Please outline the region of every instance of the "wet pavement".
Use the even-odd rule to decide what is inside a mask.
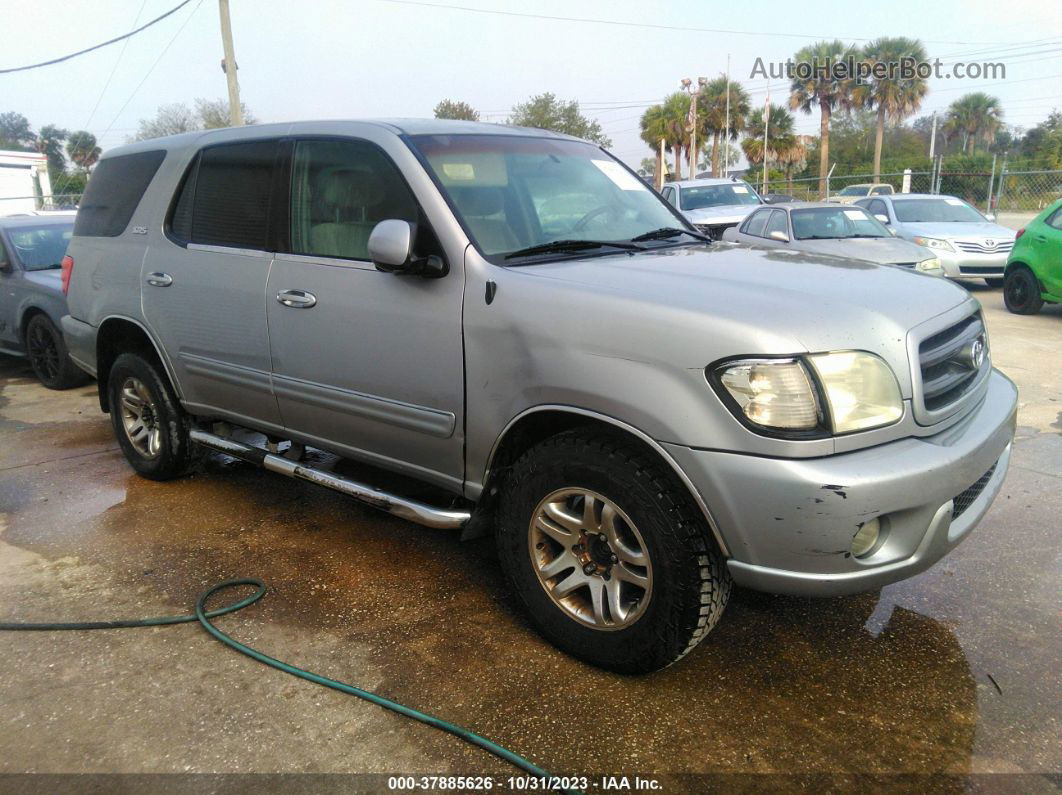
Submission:
[[[1022,402],[1010,474],[995,505],[972,536],[934,569],[874,594],[825,600],[770,596],[736,589],[720,626],[682,663],[648,677],[622,677],[588,667],[559,653],[534,634],[506,593],[489,538],[469,542],[377,513],[343,496],[215,457],[189,478],[161,485],[134,476],[121,457],[91,385],[58,394],[37,386],[20,360],[0,358],[0,620],[82,620],[189,612],[197,594],[211,583],[238,576],[261,576],[272,590],[257,606],[217,621],[220,627],[273,656],[370,689],[473,729],[561,775],[592,774],[591,788],[601,788],[600,775],[652,776],[669,790],[793,783],[794,779],[697,778],[691,774],[948,774],[934,788],[961,790],[981,781],[1019,791],[1054,791],[1062,765],[1062,678],[1059,598],[1062,567],[1062,306],[1032,318],[1008,315],[998,291],[974,290],[986,307],[995,363],[1019,384]],[[0,773],[357,773],[494,774],[501,783],[514,770],[480,750],[370,705],[265,668],[209,639],[196,624],[158,629],[0,635]],[[1020,778],[979,778],[988,773],[1027,774]]]

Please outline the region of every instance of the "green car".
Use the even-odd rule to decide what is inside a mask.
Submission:
[[[1004,276],[1004,300],[1009,311],[1018,314],[1037,314],[1045,302],[1062,303],[1062,199],[1057,199],[1024,228],[1017,233],[1014,247],[1008,259]]]

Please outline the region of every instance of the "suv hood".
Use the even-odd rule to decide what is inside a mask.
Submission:
[[[580,343],[627,357],[634,352],[644,360],[667,359],[698,371],[723,357],[765,354],[781,355],[847,349],[868,350],[881,356],[892,366],[905,396],[910,396],[911,380],[906,341],[910,329],[966,302],[974,312],[977,303],[967,292],[949,281],[891,266],[793,251],[759,250],[726,243],[531,265],[516,269],[530,277],[553,280],[556,290],[574,295],[557,295],[557,304],[578,306],[586,338]]]
[[[721,205],[691,210],[683,210],[682,214],[690,221],[695,224],[699,223],[706,224],[729,223],[738,223],[761,205],[739,204],[734,205]]]
[[[1014,240],[1017,231],[988,221],[975,223],[964,222],[940,223],[901,223],[902,228],[912,234],[929,237],[953,239],[970,239],[987,238],[1010,241]]]

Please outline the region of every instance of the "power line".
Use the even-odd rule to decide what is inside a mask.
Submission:
[[[467,6],[426,2],[419,0],[375,0],[379,2],[482,14],[558,21],[673,31],[687,32],[811,39],[831,38],[822,34],[806,34],[708,28],[623,21],[606,19],[562,16],[479,8]],[[978,45],[1011,44],[1012,42],[933,40],[926,39],[926,43],[965,45]],[[856,41],[871,41],[866,37],[851,37],[844,37]]]
[[[192,12],[189,14],[148,70],[145,72],[143,77],[137,85],[102,134],[107,134],[121,115],[125,110],[158,65],[173,44],[187,25],[195,15],[204,0],[198,0],[198,1]],[[191,0],[187,0],[180,5],[185,5]]]
[[[38,63],[14,68],[0,69],[0,74],[6,74],[30,70],[60,63],[102,48],[129,38],[170,16],[191,2],[191,0],[184,0],[178,5],[140,27],[125,34],[87,48],[61,57]]]
[[[87,129],[92,122],[106,92],[110,85],[127,48],[129,39],[127,38],[123,42],[120,52],[114,63],[106,81],[87,120],[81,129]],[[133,22],[133,27],[135,27],[146,5],[147,0],[142,0],[140,8]]]

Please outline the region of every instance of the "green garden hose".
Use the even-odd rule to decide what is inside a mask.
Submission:
[[[238,641],[220,630],[209,619],[238,611],[256,602],[266,594],[268,588],[262,581],[252,578],[241,578],[215,584],[200,594],[196,601],[194,615],[166,616],[132,620],[60,623],[40,623],[0,622],[0,631],[32,631],[85,630],[164,626],[198,621],[208,633],[225,645],[259,662],[286,673],[362,699],[457,737],[488,752],[541,779],[556,780],[554,776],[523,757],[465,728],[352,685],[299,668],[269,656]],[[220,591],[241,586],[252,586],[256,588],[254,593],[228,606],[208,611],[205,606],[209,598]]]

